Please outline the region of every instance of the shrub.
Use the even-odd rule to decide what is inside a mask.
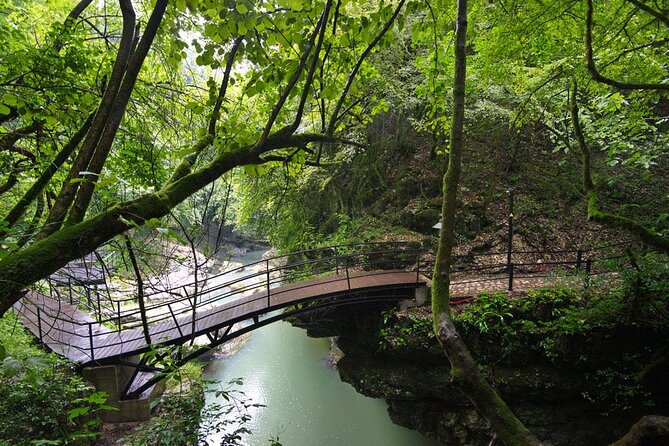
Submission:
[[[89,439],[98,435],[99,423],[94,413],[104,407],[105,395],[97,393],[78,376],[74,372],[70,363],[54,354],[45,351],[34,343],[34,339],[22,326],[12,314],[6,314],[0,321],[0,360],[2,364],[0,381],[0,445],[5,446],[79,444],[87,444]]]

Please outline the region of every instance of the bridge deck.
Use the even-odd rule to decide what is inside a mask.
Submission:
[[[194,317],[192,312],[187,316],[180,316],[149,327],[151,344],[179,343],[194,336],[203,335],[241,320],[276,309],[322,297],[326,297],[360,291],[422,286],[426,283],[414,273],[405,271],[350,272],[348,277],[343,274],[313,279],[297,283],[278,286],[270,289],[269,299],[266,291],[252,293],[233,300],[222,300],[220,305],[207,308],[197,308]],[[26,326],[52,350],[78,363],[87,363],[108,358],[129,356],[147,349],[147,343],[142,329],[115,330],[95,321],[86,313],[71,305],[31,291],[16,307]]]

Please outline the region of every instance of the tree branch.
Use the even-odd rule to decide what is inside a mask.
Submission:
[[[194,193],[212,182],[235,167],[259,163],[261,155],[273,150],[291,147],[299,147],[310,142],[337,142],[332,137],[320,134],[310,134],[290,135],[274,134],[269,136],[263,146],[252,145],[240,148],[232,152],[221,153],[208,164],[191,173],[185,168],[180,175],[176,175],[161,189],[132,200],[121,202],[75,225],[64,227],[45,238],[38,240],[21,251],[15,252],[0,260],[0,315],[7,311],[20,296],[20,290],[49,275],[61,268],[71,261],[93,251],[96,247],[123,233],[131,228],[143,225],[147,220],[164,217],[177,205]]]
[[[143,334],[147,345],[151,345],[150,331],[149,329],[145,306],[144,295],[144,286],[142,278],[131,241],[129,236],[125,233],[124,238],[125,245],[135,276],[137,288],[137,296],[139,307]]]
[[[4,184],[0,185],[0,195],[4,194],[13,188],[18,182],[18,178],[17,174],[15,170],[12,170],[9,174]]]
[[[208,130],[209,135],[215,136],[216,132],[216,126],[217,122],[220,117],[220,111],[224,99],[225,99],[230,77],[232,66],[238,49],[245,37],[246,36],[238,36],[234,41],[232,46],[227,56],[226,66],[223,79],[219,91],[216,103],[212,112]]]
[[[130,0],[119,0],[123,17],[123,29],[119,47],[110,78],[104,92],[103,97],[77,156],[48,215],[46,223],[37,238],[43,238],[60,228],[74,200],[80,184],[72,181],[79,176],[79,173],[86,170],[95,152],[98,143],[108,121],[125,73],[132,50],[136,18]]]
[[[257,148],[263,146],[269,135],[274,124],[290,93],[296,84],[305,68],[308,57],[314,45],[315,40],[319,32],[320,27],[325,25],[320,20],[311,34],[308,42],[300,59],[299,65],[293,74],[274,107],[259,139],[256,144]],[[290,134],[290,127],[286,127],[285,129],[280,130]]]
[[[33,120],[30,124],[7,133],[0,138],[0,151],[13,151],[19,153],[19,151],[13,149],[16,142],[29,135],[36,132],[42,128],[42,122],[38,120]],[[34,155],[30,152],[30,156],[25,155],[34,160]]]
[[[625,0],[634,5],[641,10],[651,15],[659,20],[669,27],[669,17],[664,13],[660,11],[654,9],[649,6],[643,2],[639,0]]]
[[[570,111],[572,123],[578,144],[581,151],[583,168],[583,186],[588,200],[587,215],[588,219],[597,222],[613,227],[625,230],[637,236],[645,243],[656,248],[665,253],[669,254],[669,238],[664,237],[634,220],[623,216],[607,213],[600,210],[599,199],[592,177],[591,170],[591,157],[589,148],[586,143],[579,117],[579,112],[576,95],[577,95],[577,86],[575,78],[572,83],[572,91],[570,97]]]
[[[288,128],[289,133],[294,133],[298,128],[302,118],[305,106],[314,77],[316,69],[319,63],[320,55],[328,20],[330,10],[332,5],[332,1],[328,0],[325,5],[319,24],[320,30],[312,61],[302,93],[294,121]]]
[[[63,147],[52,161],[18,202],[17,202],[4,219],[10,228],[16,224],[23,216],[28,207],[41,193],[47,185],[53,176],[69,157],[83,139],[91,125],[95,112],[89,115],[87,119],[81,127]],[[0,231],[0,240],[6,236],[6,232]]]
[[[620,82],[610,78],[606,77],[599,72],[594,61],[592,37],[593,21],[593,0],[587,0],[586,19],[586,34],[585,38],[586,56],[587,67],[593,79],[597,81],[620,89],[639,90],[664,90],[669,91],[669,84],[655,83],[632,83]],[[633,3],[637,0],[626,0]]]
[[[28,227],[20,238],[17,242],[17,245],[20,247],[24,246],[31,238],[34,234],[36,230],[44,212],[45,205],[44,194],[40,193],[37,198],[36,206],[34,215]]]
[[[263,163],[270,162],[278,162],[287,163],[291,162],[292,158],[297,152],[295,152],[286,156],[274,155],[269,155],[263,156],[259,161]],[[319,161],[310,161],[308,160],[301,163],[307,166],[314,167],[334,167],[340,165],[333,163],[322,163]]]
[[[10,121],[14,119],[19,116],[17,107],[7,106],[10,110],[9,113],[4,115],[0,116],[0,124]]]
[[[345,86],[339,98],[334,110],[327,128],[327,134],[333,134],[336,126],[339,113],[341,109],[359,69],[364,61],[374,48],[388,31],[389,31],[404,5],[405,0],[400,0],[400,1],[389,21],[384,26],[377,36],[373,40],[365,49],[358,59],[347,79]]]
[[[88,166],[87,171],[100,174],[108,156],[117,132],[124,115],[138,76],[144,61],[152,45],[163,18],[169,0],[157,0],[142,36],[128,61],[124,76],[107,123],[95,149],[95,152]],[[92,198],[95,184],[91,181],[80,183],[80,187],[71,209],[67,224],[73,224],[82,221]],[[124,3],[131,7],[131,0],[119,0]]]
[[[72,25],[80,16],[87,7],[91,4],[93,0],[81,0],[71,11],[68,15],[64,22],[64,30],[67,31]],[[63,40],[59,37],[54,44],[54,48],[56,52],[61,50],[64,44]]]

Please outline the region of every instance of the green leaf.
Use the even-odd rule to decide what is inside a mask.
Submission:
[[[10,114],[11,110],[11,109],[4,104],[2,103],[0,103],[0,115],[6,115]]]
[[[49,367],[49,365],[44,358],[31,356],[32,357],[28,357],[25,361],[25,364],[30,367],[41,370]]]
[[[119,178],[114,175],[111,175],[101,178],[97,181],[95,186],[96,190],[106,188],[115,184],[119,183]]]
[[[69,420],[72,420],[76,418],[86,414],[90,412],[90,407],[83,406],[85,407],[77,407],[70,410],[67,415]]]
[[[4,377],[11,377],[15,376],[20,373],[21,367],[21,363],[18,359],[11,357],[6,357],[3,361],[1,366]]]
[[[108,395],[107,392],[101,391],[100,391],[92,393],[88,398],[88,401],[93,404],[100,405],[104,404],[107,400]]]
[[[238,2],[236,6],[236,10],[241,14],[245,14],[249,11],[245,4],[241,2]]]
[[[268,169],[264,166],[260,165],[244,165],[244,170],[248,175],[253,176],[260,176],[264,174],[267,170]]]
[[[45,124],[49,127],[53,127],[57,125],[59,121],[58,119],[53,116],[46,116],[45,119]]]
[[[326,87],[322,90],[321,95],[324,99],[330,100],[334,100],[338,97],[338,93],[335,89],[328,86],[329,87]]]
[[[83,105],[88,106],[92,106],[96,101],[95,99],[90,93],[86,92],[85,94],[81,96],[80,100]]]
[[[177,151],[176,156],[178,158],[182,158],[187,156],[195,152],[196,150],[193,146],[188,146]]]
[[[122,216],[119,216],[118,219],[123,223],[132,227],[137,227],[139,226],[137,222],[129,220]]]
[[[100,410],[113,411],[120,411],[120,409],[119,408],[103,404],[101,405],[100,405],[98,409]],[[161,400],[157,400],[155,401],[159,401]]]
[[[3,103],[9,106],[17,106],[18,104],[18,98],[15,96],[8,93],[7,93],[3,95],[1,99]]]

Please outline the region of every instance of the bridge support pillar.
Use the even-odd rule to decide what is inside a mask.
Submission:
[[[400,310],[404,310],[416,307],[429,305],[431,300],[430,287],[426,286],[415,288],[415,293],[413,299],[408,299],[400,301],[399,304]]]
[[[133,376],[134,368],[129,366],[113,365],[104,365],[106,366],[87,367],[83,369],[83,375],[97,390],[106,392],[108,396],[106,404],[119,410],[110,410],[102,411],[98,414],[103,422],[114,423],[137,421],[144,421],[150,419],[150,402],[160,396],[164,390],[164,385],[162,381],[137,399],[122,400],[123,392]]]
[[[417,306],[424,306],[430,304],[431,298],[431,291],[428,286],[424,286],[415,289],[415,301]]]

